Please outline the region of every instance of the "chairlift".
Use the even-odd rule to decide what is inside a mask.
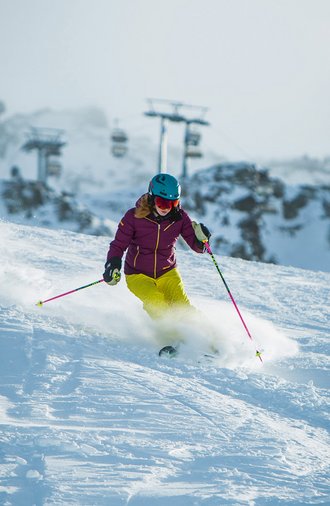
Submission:
[[[51,145],[47,146],[46,156],[50,157],[55,160],[57,156],[60,156],[61,154],[61,146],[57,145]]]
[[[124,157],[127,152],[127,146],[125,145],[118,144],[114,144],[111,149],[112,155],[116,157]]]
[[[185,153],[185,157],[190,158],[201,158],[203,155],[201,151],[197,146],[193,145],[187,145],[186,148]]]
[[[111,150],[113,156],[118,157],[123,157],[126,153],[128,149],[127,147],[128,137],[126,133],[123,129],[115,128],[112,133],[111,136],[112,145]]]
[[[62,167],[60,163],[58,158],[55,156],[49,156],[47,159],[47,176],[51,176],[58,177],[60,176],[62,171]]]
[[[186,143],[187,145],[194,146],[198,146],[200,142],[201,138],[201,134],[196,130],[188,130],[187,134]]]
[[[196,129],[192,129],[190,125],[189,126],[186,131],[185,144],[185,157],[188,158],[200,158],[203,156],[201,150],[199,149],[199,145],[201,140],[201,136],[200,132]]]
[[[128,141],[128,137],[126,133],[123,129],[115,128],[112,133],[111,138],[113,142],[119,142],[123,143]]]

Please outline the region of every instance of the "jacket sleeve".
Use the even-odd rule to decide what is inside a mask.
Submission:
[[[134,209],[130,209],[124,216],[119,223],[117,231],[114,239],[110,244],[109,250],[107,256],[107,261],[114,257],[122,258],[125,251],[128,247],[133,237],[134,233]]]
[[[187,213],[183,210],[181,210],[182,216],[182,225],[181,234],[184,239],[191,249],[198,253],[204,253],[206,250],[204,246],[201,242],[197,240],[192,224],[191,220]]]

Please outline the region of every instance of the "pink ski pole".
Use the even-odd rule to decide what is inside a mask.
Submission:
[[[236,303],[224,278],[219,267],[213,254],[209,244],[207,241],[203,241],[207,251],[210,255],[217,270],[224,284],[233,304],[236,310],[245,329],[247,334],[251,341],[253,341],[252,335],[251,334],[246,324]],[[263,362],[261,355],[261,352],[256,349],[256,356],[259,357],[260,361]]]
[[[104,281],[105,280],[101,279],[99,280],[86,285],[80,287],[61,294],[48,299],[43,301],[38,301],[36,304],[37,306],[42,307],[43,305],[44,304],[48,302],[65,296],[83,289],[91,286],[95,285]]]

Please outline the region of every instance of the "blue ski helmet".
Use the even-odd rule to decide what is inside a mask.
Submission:
[[[175,200],[180,199],[181,191],[181,187],[177,179],[173,176],[169,174],[160,173],[153,177],[150,182],[148,191],[149,195],[154,196],[159,196],[166,199],[171,200]]]

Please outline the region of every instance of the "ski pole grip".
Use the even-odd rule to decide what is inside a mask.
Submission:
[[[212,254],[212,252],[209,244],[207,240],[204,240],[203,242],[208,253],[211,254]]]

